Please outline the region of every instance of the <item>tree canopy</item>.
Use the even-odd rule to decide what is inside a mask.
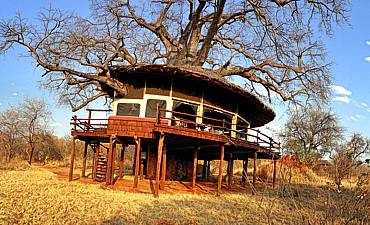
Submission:
[[[209,72],[222,78],[227,78],[235,75],[241,77],[245,84],[245,88],[258,95],[271,97],[274,92],[284,100],[303,101],[314,99],[326,99],[330,80],[329,64],[325,57],[325,49],[318,37],[318,32],[331,36],[333,24],[346,22],[349,8],[348,0],[189,0],[153,0],[149,1],[101,0],[91,0],[91,16],[84,17],[52,7],[40,11],[36,22],[31,23],[20,15],[10,19],[0,21],[0,55],[15,45],[24,46],[28,51],[28,55],[36,60],[37,65],[44,69],[44,84],[59,94],[63,102],[71,103],[73,110],[78,110],[94,100],[107,94],[105,86],[123,96],[127,94],[126,82],[118,79],[112,71],[113,66],[133,67],[145,64],[161,64]]]
[[[280,135],[281,135],[283,142],[283,149],[286,149],[290,153],[297,153],[303,161],[309,164],[314,164],[317,160],[322,158],[326,153],[330,153],[336,150],[337,147],[340,142],[343,135],[343,129],[338,124],[338,120],[336,116],[328,110],[320,109],[309,109],[301,108],[298,110],[292,111]]]

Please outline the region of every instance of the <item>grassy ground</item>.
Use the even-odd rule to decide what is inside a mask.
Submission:
[[[176,224],[341,224],[347,222],[353,224],[370,223],[370,202],[366,190],[349,189],[339,193],[328,186],[309,185],[305,184],[283,185],[274,190],[261,188],[255,196],[249,193],[225,193],[218,197],[211,194],[198,195],[188,194],[161,194],[159,198],[155,198],[148,194],[125,192],[108,188],[101,185],[85,184],[78,182],[68,182],[58,179],[54,173],[38,167],[29,167],[24,164],[23,166],[0,168],[0,224],[161,224],[165,225]]]

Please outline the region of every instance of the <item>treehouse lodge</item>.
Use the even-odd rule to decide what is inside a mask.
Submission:
[[[113,106],[112,115],[105,119],[97,119],[92,117],[94,110],[88,110],[89,116],[84,119],[74,116],[71,121],[73,141],[69,179],[72,180],[74,159],[76,152],[76,140],[82,140],[84,144],[82,176],[85,177],[88,145],[94,152],[92,174],[92,178],[97,181],[105,181],[107,185],[113,185],[116,179],[123,177],[123,160],[125,156],[125,149],[130,145],[135,145],[135,154],[133,162],[134,188],[138,186],[139,176],[147,179],[154,180],[154,195],[158,196],[159,190],[163,188],[166,180],[184,180],[191,181],[192,189],[200,180],[208,180],[211,160],[219,160],[219,172],[217,186],[218,194],[221,190],[224,159],[228,163],[227,176],[229,185],[232,185],[234,160],[243,160],[243,178],[245,181],[248,159],[254,159],[253,185],[256,183],[256,159],[267,159],[274,160],[273,185],[275,184],[276,170],[276,161],[279,157],[279,144],[255,128],[265,125],[274,119],[275,113],[254,95],[234,84],[213,75],[174,67],[155,65],[144,66],[119,68],[115,70],[114,76],[127,84],[128,95],[122,97],[108,91],[113,99]],[[202,167],[198,166],[199,173],[203,176],[197,180],[197,171],[198,159],[203,162]],[[117,145],[122,146],[117,153]]]

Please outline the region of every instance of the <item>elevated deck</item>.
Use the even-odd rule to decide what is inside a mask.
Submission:
[[[279,159],[280,144],[268,136],[257,129],[250,128],[243,130],[235,130],[229,129],[230,125],[225,122],[210,118],[203,118],[209,121],[214,121],[222,123],[222,126],[207,124],[201,124],[186,120],[175,118],[177,117],[168,118],[160,116],[162,112],[167,110],[158,109],[157,118],[144,118],[121,116],[110,116],[106,119],[86,118],[88,119],[73,117],[70,125],[73,126],[71,134],[76,138],[86,141],[93,140],[99,140],[102,142],[109,142],[109,137],[114,136],[119,137],[122,141],[128,144],[134,143],[135,139],[140,138],[155,142],[161,133],[166,135],[166,144],[170,150],[180,149],[203,148],[211,148],[214,146],[225,145],[227,152],[235,154],[239,159],[252,158],[254,153],[257,152],[258,158],[267,159]],[[213,159],[212,152],[208,151],[208,154],[201,154],[201,157]],[[184,113],[169,111],[172,114],[184,114]]]
[[[125,148],[129,145],[136,145],[133,168],[135,175],[134,188],[138,187],[138,176],[155,179],[154,195],[158,196],[159,188],[164,187],[165,179],[176,180],[192,180],[192,188],[195,188],[198,160],[203,160],[202,171],[202,179],[208,180],[211,160],[219,160],[219,169],[217,185],[217,194],[221,191],[223,175],[223,160],[228,161],[228,185],[231,186],[233,174],[233,160],[243,160],[243,174],[246,174],[249,159],[253,158],[253,185],[256,185],[257,178],[257,159],[267,159],[274,160],[274,166],[273,187],[275,183],[276,171],[276,159],[280,158],[279,152],[280,144],[256,129],[246,128],[241,129],[241,126],[212,118],[194,116],[182,112],[170,111],[157,108],[156,118],[148,118],[121,116],[111,116],[102,119],[92,118],[91,114],[92,110],[89,110],[89,117],[85,119],[74,116],[71,122],[72,128],[73,144],[71,157],[70,180],[72,180],[73,172],[73,166],[76,150],[76,138],[85,142],[82,176],[85,177],[87,150],[89,145],[94,152],[93,165],[93,180],[97,180],[99,174],[108,186],[114,184],[116,175],[115,162],[119,160],[119,173],[118,177],[122,178],[122,170]],[[116,144],[123,145],[118,158],[116,154]],[[101,143],[109,143],[108,146]],[[104,166],[99,169],[100,164]]]

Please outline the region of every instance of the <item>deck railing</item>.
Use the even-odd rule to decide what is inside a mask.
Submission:
[[[75,115],[71,118],[72,131],[81,132],[104,132],[106,129],[108,125],[108,118],[92,118],[92,113],[95,112],[105,112],[107,113],[112,111],[113,110],[95,109],[87,109],[88,113],[88,118],[79,118]]]
[[[161,125],[161,119],[169,121],[168,125],[171,126],[180,127],[190,129],[194,129],[198,131],[207,132],[226,136],[226,137],[230,138],[230,141],[245,141],[265,148],[270,150],[279,151],[280,149],[280,143],[275,141],[273,138],[265,134],[259,130],[253,128],[231,129],[237,127],[237,125],[225,120],[222,120],[203,116],[199,116],[181,112],[174,111],[163,109],[157,107],[157,114],[156,123]],[[208,121],[208,123],[196,123],[197,119],[201,118],[203,122],[204,121]],[[163,116],[160,114],[168,115],[169,112],[170,117]],[[191,120],[182,118],[181,117],[193,118]]]

